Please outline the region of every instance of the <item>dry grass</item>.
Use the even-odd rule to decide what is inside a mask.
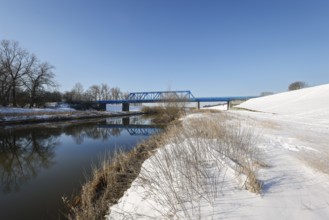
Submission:
[[[105,215],[108,211],[109,205],[116,204],[118,200],[122,197],[124,193],[130,186],[132,182],[139,174],[142,163],[151,155],[153,150],[159,145],[159,136],[153,136],[147,141],[139,145],[131,151],[127,153],[122,152],[118,152],[114,155],[110,155],[100,161],[103,161],[94,168],[91,178],[83,185],[79,196],[75,196],[70,199],[64,196],[63,200],[67,208],[67,218],[70,219],[88,220],[97,219],[103,219]]]
[[[221,112],[221,110],[211,109],[194,109],[190,112],[193,113],[212,113],[216,114],[216,113],[220,114]]]
[[[277,130],[279,130],[281,127],[282,126],[278,123],[271,121],[265,120],[261,120],[263,121],[257,121],[257,123],[259,123],[261,127],[268,129]]]
[[[299,155],[298,153],[298,158],[309,166],[315,169],[328,175],[329,175],[329,152],[327,151],[319,153],[320,152],[313,152],[311,153],[306,151],[302,151]]]
[[[261,193],[261,183],[257,178],[257,172],[261,163],[260,153],[257,147],[257,137],[250,128],[244,129],[240,124],[234,123],[230,124],[230,119],[222,114],[209,114],[208,117],[187,119],[183,126],[172,126],[164,136],[167,146],[162,148],[153,156],[147,162],[147,166],[143,166],[142,170],[138,179],[139,183],[145,188],[148,193],[148,197],[159,203],[161,208],[154,207],[162,217],[170,219],[201,219],[201,214],[200,201],[204,201],[212,206],[215,199],[221,195],[226,173],[229,167],[235,172],[237,177],[243,181],[240,185],[255,193]],[[128,216],[132,213],[120,213],[124,216]]]
[[[200,219],[202,211],[200,205],[201,200],[213,206],[215,199],[221,195],[226,179],[226,175],[230,170],[242,181],[241,186],[255,193],[261,193],[261,184],[257,179],[257,171],[262,163],[257,145],[257,138],[252,129],[243,127],[232,118],[224,114],[212,113],[202,113],[206,117],[185,119],[183,124],[174,123],[163,133],[153,137],[141,144],[129,153],[118,153],[113,157],[103,159],[101,164],[95,168],[91,178],[82,188],[80,195],[69,200],[65,198],[63,199],[68,208],[68,219],[102,219],[107,213],[110,206],[117,203],[138,175],[137,181],[146,189],[149,198],[153,198],[160,206],[154,207],[164,219]],[[131,213],[122,212],[122,218],[131,218]],[[146,159],[147,166],[141,166]]]
[[[167,103],[166,105],[150,107],[143,107],[142,112],[145,114],[153,116],[153,117],[152,121],[157,124],[166,124],[176,120],[180,118],[185,112],[184,108],[181,107],[177,105],[172,105]]]
[[[229,115],[224,113],[221,114],[208,114],[208,117],[204,118],[190,120],[186,127],[193,129],[188,129],[189,135],[187,136],[196,137],[201,140],[213,140],[208,144],[210,149],[215,151],[220,155],[226,158],[228,158],[235,163],[235,170],[239,174],[243,174],[247,176],[246,183],[247,188],[256,193],[261,193],[261,188],[260,183],[256,179],[258,168],[266,166],[262,159],[262,155],[257,145],[259,137],[255,132],[252,125],[245,127]]]

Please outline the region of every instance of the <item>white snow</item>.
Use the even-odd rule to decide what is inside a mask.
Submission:
[[[320,123],[327,123],[329,116],[329,84],[322,85],[308,88],[272,95],[248,100],[236,107],[262,112],[273,113],[282,115],[293,116],[302,120],[309,120],[307,121],[315,120]]]
[[[68,107],[54,108],[16,108],[0,107],[0,113],[7,114],[13,114],[30,113],[50,113],[65,112],[76,111],[73,109]]]
[[[263,154],[263,158],[268,166],[260,169],[257,177],[262,183],[262,191],[261,195],[253,193],[240,187],[229,162],[223,161],[221,172],[226,169],[225,176],[216,175],[226,181],[221,181],[220,192],[213,200],[205,200],[202,196],[194,201],[197,206],[180,206],[186,210],[175,210],[179,213],[184,211],[190,213],[189,219],[308,219],[329,219],[329,84],[253,99],[239,105],[240,108],[253,110],[251,111],[229,111],[222,114],[228,114],[232,121],[238,121],[243,128],[253,128],[253,132],[261,137],[257,147]],[[110,208],[110,214],[106,219],[168,219],[161,214],[168,212],[168,207],[163,205],[160,200],[155,199],[150,196],[149,189],[142,184],[144,170],[155,170],[150,161],[157,159],[159,160],[166,150],[170,152],[171,147],[189,148],[188,143],[184,142],[175,146],[165,146],[143,164],[143,170],[139,176],[118,203]],[[183,123],[194,118],[211,118],[216,121],[216,117],[201,113],[183,118]],[[221,157],[215,154],[207,156],[206,164],[212,174],[216,172],[214,164],[208,161],[213,157]],[[153,176],[164,184],[160,185],[166,193],[166,180],[161,177]],[[201,149],[198,154],[204,154]],[[186,189],[182,188],[181,192],[185,192]],[[177,219],[178,214],[172,219]]]

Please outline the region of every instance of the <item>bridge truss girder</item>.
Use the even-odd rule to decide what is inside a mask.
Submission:
[[[147,92],[134,92],[130,93],[127,99],[127,100],[131,101],[156,100],[168,101],[171,100],[189,100],[194,99],[194,97],[190,90],[186,90],[184,91],[167,91]]]

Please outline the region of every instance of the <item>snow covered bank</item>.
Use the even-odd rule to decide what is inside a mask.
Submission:
[[[242,108],[257,111],[263,112],[280,114],[287,115],[292,115],[304,118],[315,119],[319,120],[323,119],[327,119],[329,116],[329,84],[322,85],[288,92],[252,99],[251,99],[237,106],[238,108]]]
[[[73,109],[69,108],[33,108],[29,109],[25,108],[8,108],[0,107],[0,125],[4,125],[21,123],[40,122],[54,121],[67,120],[77,119],[96,118],[103,117],[126,116],[135,115],[139,113],[137,111],[133,112],[117,112],[95,111],[77,111]]]
[[[205,153],[208,146],[222,146],[221,142],[211,145],[213,139],[185,139],[173,145],[166,145],[152,157],[144,163],[141,174],[134,182],[117,205],[111,207],[108,219],[154,219],[158,218],[171,219],[302,219],[328,219],[329,213],[329,151],[328,147],[329,139],[329,84],[250,100],[240,105],[239,107],[262,112],[238,111],[229,111],[225,114],[229,120],[222,121],[212,113],[202,113],[189,116],[183,119],[183,124],[192,119],[203,120],[210,124],[214,122],[221,123],[229,127],[239,122],[242,129],[251,129],[253,134],[259,135],[259,141],[252,150],[259,150],[267,166],[260,167],[257,177],[263,186],[261,195],[250,192],[240,185],[241,176],[237,175],[235,164],[225,160],[214,152],[209,155]],[[201,166],[196,166],[204,171],[212,181],[205,181],[202,185],[192,184],[193,181],[183,184],[187,179],[193,179],[199,171],[181,172],[177,174],[182,164],[182,157],[177,157],[172,149],[189,151],[177,155],[186,155],[186,158],[192,158],[196,154]],[[206,132],[199,129],[199,134],[208,135],[212,133],[214,129],[210,126]],[[163,175],[159,175],[158,169],[167,170],[167,179],[163,179]],[[173,195],[171,206],[164,202],[169,195]],[[188,153],[193,145],[198,146],[193,154]],[[191,130],[200,127],[201,122],[196,125],[190,126]],[[148,179],[154,179],[153,184],[146,185]],[[155,189],[159,189],[158,194],[151,193]],[[152,161],[157,161],[158,166],[152,165]],[[173,158],[175,158],[173,163],[166,163]],[[211,198],[207,192],[214,192]],[[166,183],[172,181],[171,186]],[[247,139],[241,139],[243,143]],[[175,131],[179,133],[183,131]]]
[[[225,123],[228,119],[225,115],[218,113],[210,113],[208,114],[197,114],[184,118],[182,127],[172,127],[164,136],[168,143],[156,152],[154,156],[145,161],[138,177],[118,204],[111,207],[111,214],[108,219],[124,219],[128,218],[135,219],[153,218],[158,219],[200,219],[212,217],[218,217],[217,208],[214,204],[224,194],[229,193],[238,189],[251,193],[256,197],[259,192],[260,186],[255,176],[261,162],[256,144],[257,141],[251,130],[240,126],[236,120]]]

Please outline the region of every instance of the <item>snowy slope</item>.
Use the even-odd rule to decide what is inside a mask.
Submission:
[[[252,99],[247,101],[236,107],[252,110],[263,112],[291,115],[315,119],[329,118],[329,84],[322,85],[288,92]]]

